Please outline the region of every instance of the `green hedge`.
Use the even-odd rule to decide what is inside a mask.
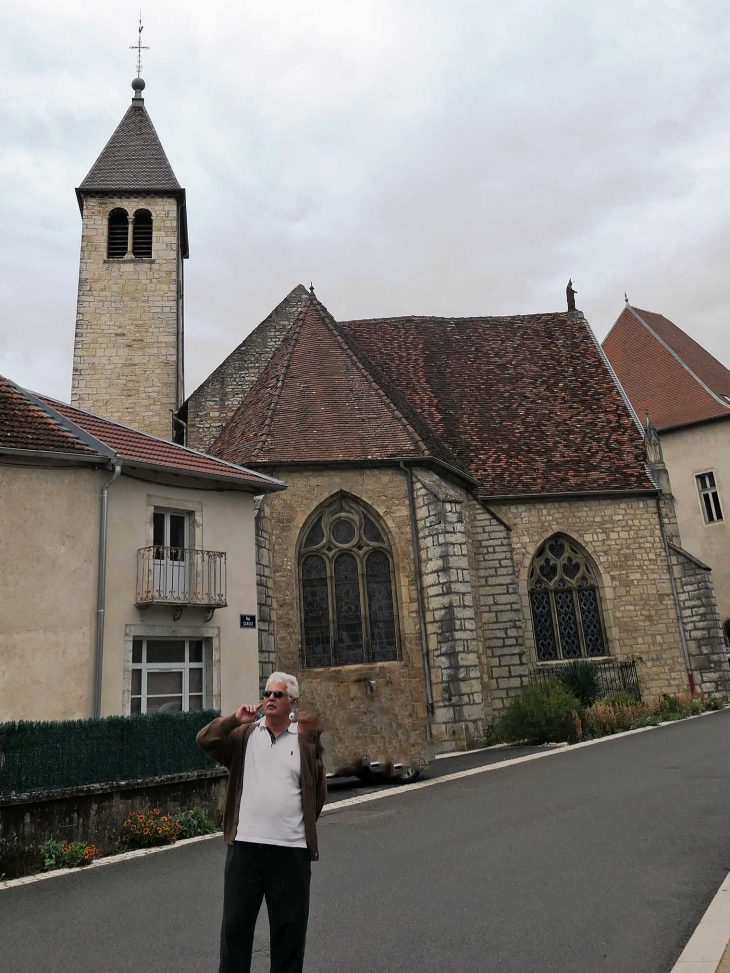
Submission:
[[[0,796],[124,780],[141,779],[214,767],[214,762],[200,752],[195,741],[196,733],[219,713],[212,710],[182,713],[160,713],[140,716],[46,722],[27,721],[0,723]]]

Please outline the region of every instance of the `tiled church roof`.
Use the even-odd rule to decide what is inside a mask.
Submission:
[[[641,421],[648,410],[653,425],[659,430],[730,415],[730,371],[683,331],[662,315],[627,305],[604,341],[603,348]]]
[[[555,313],[518,316],[459,318],[411,317],[341,322],[338,327],[401,391],[468,471],[483,484],[483,493],[488,496],[654,489],[646,471],[642,437],[611,376],[592,333],[581,314]]]
[[[171,192],[178,193],[182,191],[164,151],[156,131],[143,104],[133,104],[129,108],[79,188],[80,192]]]
[[[316,297],[311,296],[296,318],[291,329],[211,450],[217,455],[235,462],[270,463],[369,460],[434,456],[453,465],[455,459],[407,402],[394,389],[392,397],[352,351],[339,332],[335,321]]]
[[[236,462],[275,464],[430,457],[453,466],[481,482],[484,496],[654,489],[645,468],[642,436],[611,376],[599,348],[582,315],[562,313],[501,318],[391,318],[337,323],[313,296],[211,450]]]

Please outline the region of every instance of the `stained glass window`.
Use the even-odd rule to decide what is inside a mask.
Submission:
[[[608,652],[595,572],[586,554],[566,536],[556,535],[538,549],[532,562],[529,578],[530,599],[538,662],[605,656]]]
[[[393,661],[398,659],[398,629],[393,584],[392,557],[383,531],[355,500],[339,493],[310,524],[306,525],[299,564],[301,588],[304,663],[308,668]]]

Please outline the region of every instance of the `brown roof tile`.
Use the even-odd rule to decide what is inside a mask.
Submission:
[[[642,437],[606,366],[596,342],[582,315],[556,313],[505,317],[452,318],[412,317],[343,322],[338,325],[398,388],[438,436],[453,451],[463,467],[483,483],[486,496],[617,490],[654,489],[645,468]]]
[[[19,450],[66,453],[72,455],[94,456],[94,451],[80,441],[66,428],[41,409],[36,406],[26,392],[4,377],[0,375],[0,448]]]
[[[658,430],[730,415],[730,402],[725,403],[724,396],[730,396],[730,371],[678,327],[662,315],[626,306],[603,343],[603,347],[632,405],[642,421],[647,410],[654,425]]]
[[[194,475],[201,474],[246,482],[253,487],[261,487],[261,492],[280,488],[280,484],[266,476],[174,443],[166,441],[46,397],[40,397],[45,403],[110,448],[125,461],[167,468]]]

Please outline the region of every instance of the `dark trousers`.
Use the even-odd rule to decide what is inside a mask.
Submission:
[[[310,854],[306,848],[295,848],[236,841],[228,850],[225,867],[223,916],[221,934],[221,955],[219,973],[250,973],[252,950],[256,921],[264,897],[269,915],[271,973],[302,973],[309,908],[309,893],[311,869]]]

